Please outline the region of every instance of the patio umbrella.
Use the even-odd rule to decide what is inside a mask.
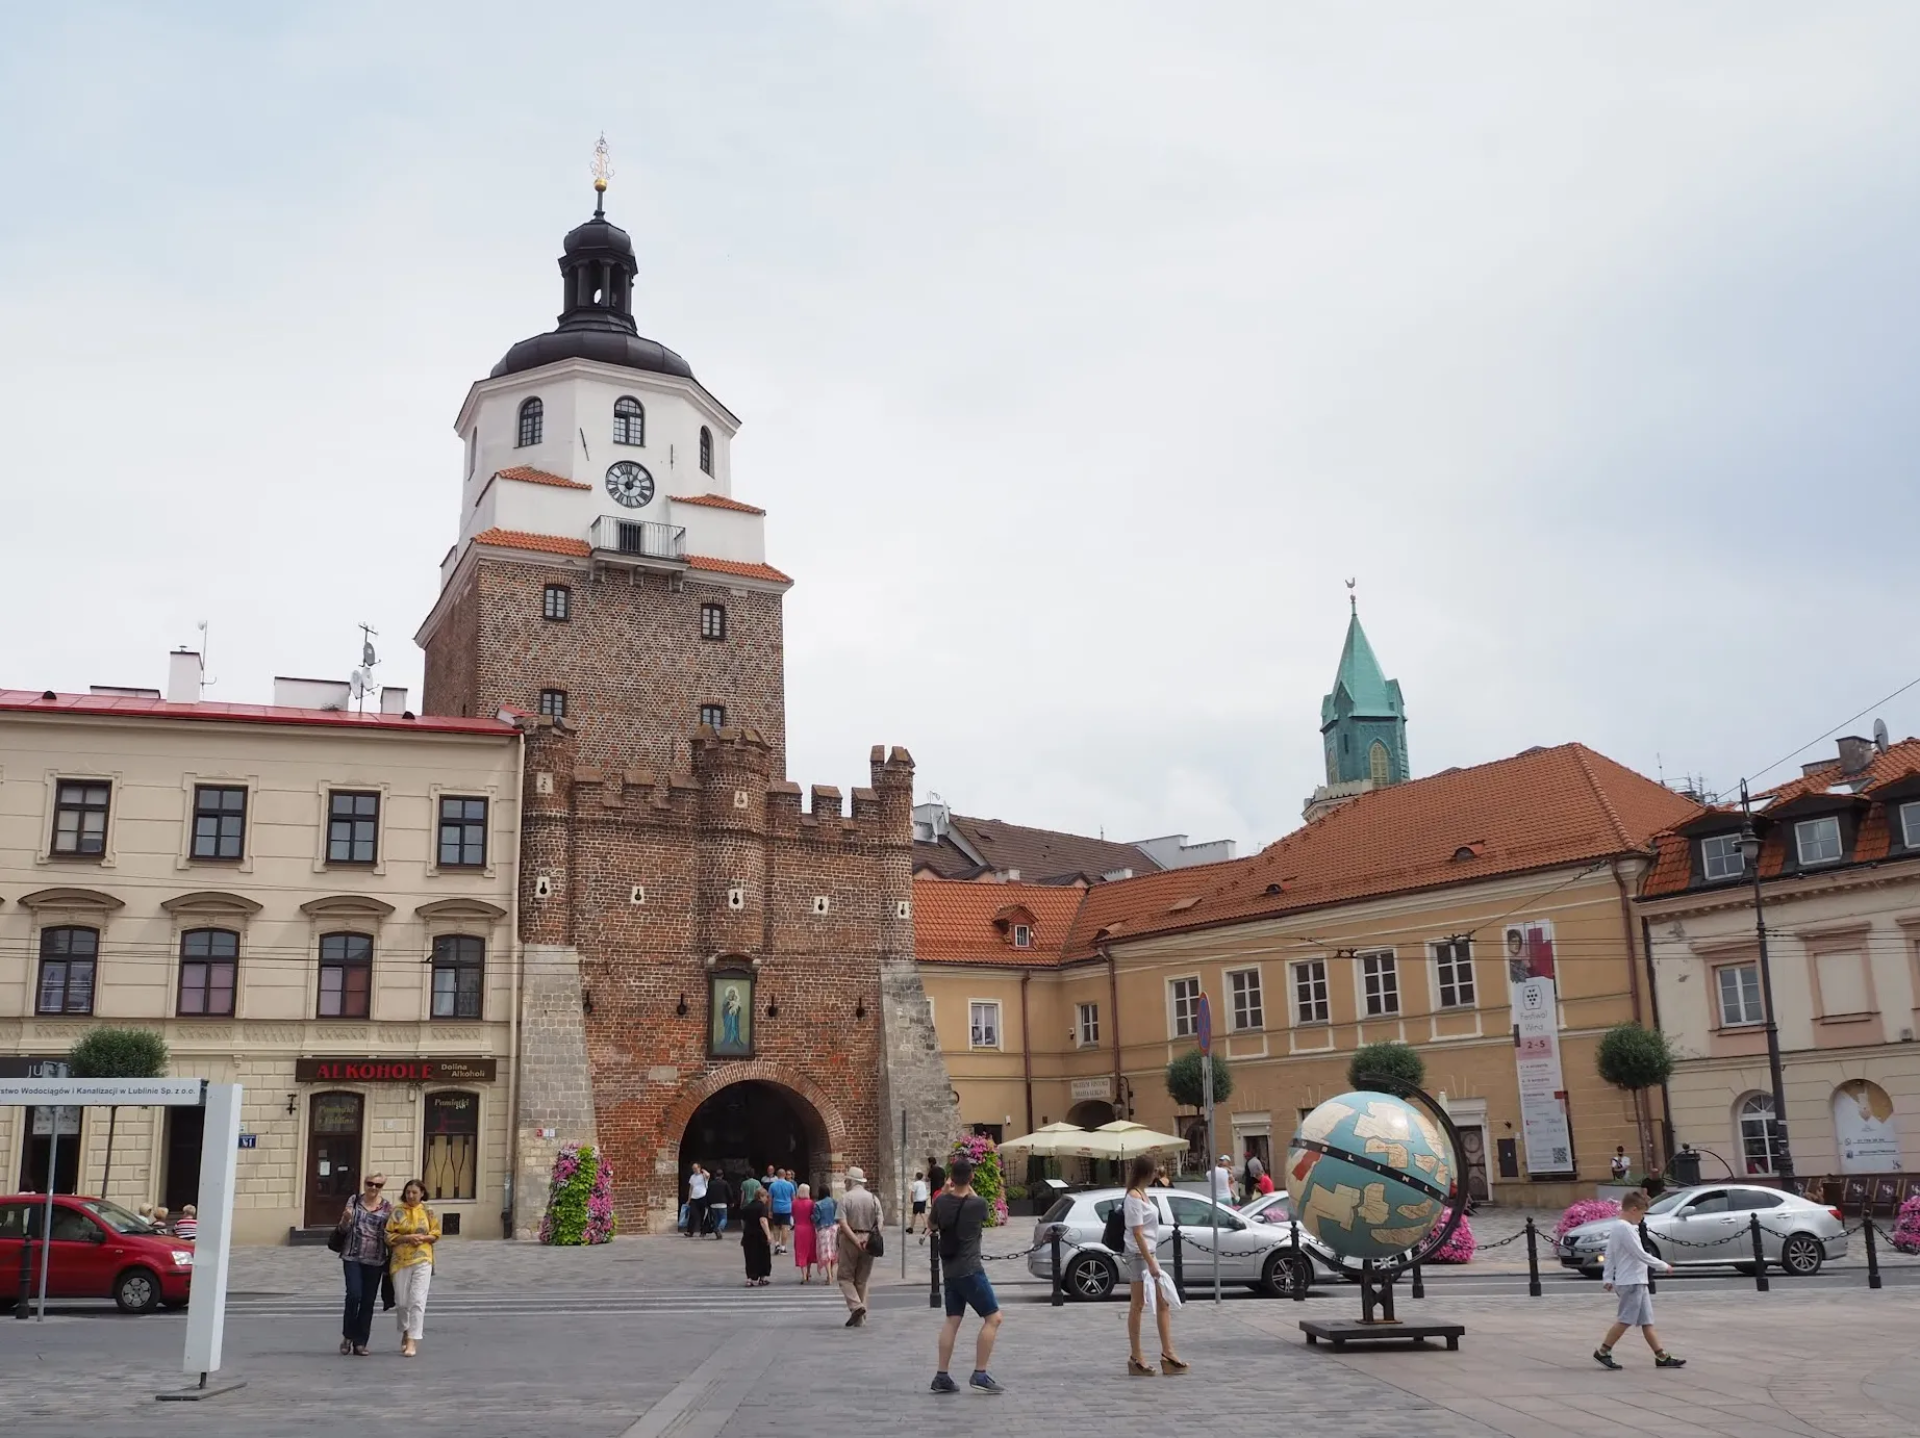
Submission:
[[[997,1147],[1002,1154],[1015,1153],[1039,1158],[1100,1157],[1106,1154],[1100,1149],[1097,1135],[1071,1123],[1057,1122],[1046,1125],[1030,1134],[1003,1141]]]
[[[1116,1120],[1100,1127],[1087,1137],[1101,1147],[1091,1156],[1113,1159],[1124,1159],[1144,1154],[1158,1156],[1184,1152],[1189,1146],[1186,1139],[1153,1130],[1132,1120]]]

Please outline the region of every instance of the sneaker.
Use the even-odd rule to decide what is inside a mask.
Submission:
[[[1006,1390],[988,1373],[984,1371],[977,1371],[970,1376],[969,1387],[975,1391],[990,1394],[1001,1394]]]
[[[1685,1366],[1686,1360],[1667,1354],[1656,1355],[1655,1364],[1656,1368],[1677,1368]]]
[[[1613,1356],[1610,1351],[1603,1349],[1596,1349],[1592,1356],[1603,1367],[1612,1370],[1619,1370],[1624,1367]]]
[[[959,1387],[949,1374],[943,1372],[935,1375],[932,1381],[930,1391],[937,1394],[951,1394],[960,1392]]]

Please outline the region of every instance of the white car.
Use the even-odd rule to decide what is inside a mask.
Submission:
[[[1696,1186],[1665,1194],[1653,1204],[1645,1220],[1648,1251],[1677,1267],[1732,1266],[1751,1273],[1753,1266],[1751,1218],[1759,1217],[1764,1262],[1796,1277],[1817,1274],[1825,1260],[1845,1258],[1848,1240],[1840,1211],[1782,1190],[1755,1184],[1722,1183]],[[1608,1232],[1614,1220],[1603,1220],[1573,1228],[1554,1244],[1562,1265],[1591,1278],[1601,1276]]]
[[[1173,1270],[1173,1226],[1177,1221],[1183,1233],[1183,1268],[1188,1290],[1211,1279],[1212,1256],[1203,1245],[1210,1244],[1212,1226],[1217,1220],[1223,1282],[1252,1287],[1273,1296],[1291,1296],[1296,1282],[1312,1283],[1316,1266],[1335,1272],[1320,1246],[1301,1234],[1302,1256],[1288,1252],[1286,1230],[1251,1219],[1227,1205],[1213,1205],[1205,1196],[1174,1189],[1157,1188],[1147,1191],[1158,1207],[1161,1236],[1156,1252],[1165,1271]],[[1100,1242],[1107,1217],[1125,1194],[1117,1187],[1063,1194],[1036,1223],[1028,1269],[1034,1276],[1051,1282],[1051,1231],[1057,1224],[1062,1230],[1062,1280],[1067,1296],[1081,1301],[1107,1298],[1119,1284],[1120,1267],[1116,1255]]]

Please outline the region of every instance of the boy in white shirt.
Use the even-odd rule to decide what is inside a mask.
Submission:
[[[1673,1266],[1649,1254],[1641,1244],[1638,1229],[1650,1203],[1644,1192],[1632,1191],[1621,1200],[1621,1217],[1609,1233],[1603,1268],[1604,1288],[1616,1293],[1618,1301],[1616,1320],[1592,1356],[1605,1368],[1616,1370],[1624,1367],[1612,1357],[1612,1349],[1630,1327],[1639,1326],[1655,1357],[1656,1368],[1681,1368],[1686,1362],[1666,1352],[1656,1333],[1649,1285],[1649,1271],[1654,1265],[1671,1274]]]

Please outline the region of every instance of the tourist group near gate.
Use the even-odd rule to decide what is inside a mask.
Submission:
[[[614,1233],[670,1233],[683,1222],[694,1164],[736,1185],[774,1169],[838,1194],[856,1169],[895,1212],[968,1135],[1010,1145],[999,1203],[1045,1207],[1046,1186],[1117,1178],[1102,1156],[1043,1156],[1015,1139],[1131,1123],[1178,1141],[1160,1156],[1176,1181],[1226,1166],[1286,1178],[1290,1150],[1375,1068],[1432,1099],[1413,1132],[1446,1160],[1458,1206],[1563,1209],[1607,1186],[1757,1181],[1891,1227],[1920,1186],[1920,742],[1866,722],[1736,796],[1660,781],[1572,740],[1422,774],[1403,690],[1376,655],[1353,591],[1330,617],[1319,774],[1304,778],[1300,824],[1245,855],[1229,840],[1087,836],[963,814],[917,785],[909,735],[874,735],[863,785],[846,792],[788,776],[785,597],[796,582],[734,445],[741,422],[677,351],[640,333],[639,259],[601,175],[560,244],[558,323],[511,345],[458,402],[446,531],[416,536],[422,566],[452,537],[420,628],[424,693],[372,684],[373,641],[350,679],[278,678],[271,696],[211,698],[201,651],[153,655],[157,685],[58,692],[19,672],[0,693],[0,1076],[57,1079],[99,1028],[157,1033],[169,1075],[243,1088],[232,1235],[241,1246],[323,1242],[368,1174],[420,1175],[448,1240],[534,1239],[546,1231],[555,1167],[591,1154]],[[204,1117],[196,1106],[0,1108],[0,1167],[18,1193],[69,1193],[178,1212],[200,1191]],[[1194,1051],[1210,1011],[1215,1132],[1168,1073]]]

